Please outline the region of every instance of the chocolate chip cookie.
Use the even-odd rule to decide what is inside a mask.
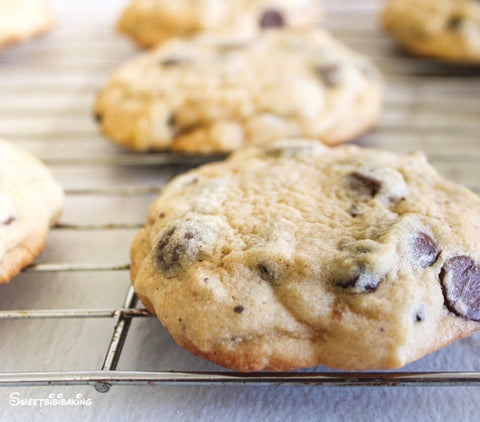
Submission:
[[[350,140],[370,128],[377,120],[382,102],[383,81],[378,72],[366,58],[353,52],[319,28],[266,32],[253,42],[229,43],[215,37],[206,36],[191,40],[170,41],[126,64],[116,72],[99,95],[94,108],[96,117],[105,135],[118,143],[136,150],[170,150],[193,153],[229,152],[247,145],[261,145],[282,137],[310,137],[330,145]]]
[[[62,190],[53,177],[50,171],[36,158],[4,141],[0,140],[0,284],[7,282],[38,255],[44,246],[48,229],[59,217],[63,208],[64,199]]]
[[[171,38],[197,35],[203,32],[216,32],[225,37],[248,38],[254,37],[261,30],[280,28],[291,26],[304,26],[314,24],[320,20],[321,9],[320,0],[176,0],[135,0],[126,8],[119,21],[118,26],[120,31],[129,35],[139,44],[146,47],[154,46]]]
[[[434,57],[456,62],[473,63],[480,63],[480,2],[476,0],[389,0],[383,15],[384,26],[394,37],[410,51],[420,55]]]
[[[138,234],[131,250],[132,265],[131,274],[135,291],[148,309],[156,314],[175,340],[186,349],[221,365],[241,371],[286,370],[322,365],[349,370],[398,368],[475,331],[480,328],[480,198],[467,189],[444,179],[429,165],[421,152],[403,155],[352,146],[332,148],[311,141],[291,140],[240,150],[225,162],[207,165],[176,178],[167,186],[152,206],[145,226]]]
[[[51,11],[46,0],[0,0],[0,49],[7,45],[25,40],[42,33],[48,30],[51,26],[53,22]]]

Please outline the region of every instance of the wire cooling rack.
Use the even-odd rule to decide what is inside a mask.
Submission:
[[[93,1],[81,2],[57,2],[57,26],[54,32],[42,40],[7,52],[0,59],[0,134],[37,154],[52,167],[67,193],[67,206],[83,195],[90,197],[82,216],[107,197],[120,196],[133,203],[141,196],[153,197],[166,180],[181,171],[210,159],[170,154],[135,154],[116,149],[101,138],[89,115],[95,91],[100,88],[110,72],[135,53],[134,48],[110,29],[121,7],[113,0],[103,2]],[[480,135],[480,75],[476,69],[435,63],[424,59],[414,59],[399,51],[378,26],[377,15],[382,2],[374,0],[340,1],[327,2],[328,25],[339,38],[372,58],[385,74],[388,84],[384,113],[378,128],[358,142],[364,145],[381,147],[400,152],[423,148],[437,168],[448,177],[479,192]],[[68,309],[51,308],[38,310],[0,310],[0,320],[7,331],[15,319],[29,323],[40,319],[65,320],[89,319],[98,321],[102,319],[114,322],[113,335],[108,339],[102,366],[88,371],[70,371],[0,372],[0,386],[92,385],[100,392],[107,392],[112,385],[280,385],[357,386],[480,386],[480,372],[437,371],[421,372],[311,372],[240,374],[222,370],[206,372],[178,371],[126,371],[117,369],[133,319],[154,318],[138,306],[131,286],[119,307]],[[69,280],[82,272],[99,281],[106,271],[125,276],[129,268],[127,259],[122,263],[102,262],[40,261],[24,270],[33,277],[56,273]],[[93,229],[114,233],[119,230],[137,230],[143,222],[136,218],[126,221],[103,219],[101,223],[67,217],[53,229],[53,234],[65,231],[76,231],[85,239]]]

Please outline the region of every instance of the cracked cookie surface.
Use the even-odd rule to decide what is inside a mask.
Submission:
[[[46,166],[33,156],[0,139],[0,283],[6,283],[24,267],[32,262],[44,247],[49,227],[58,219],[63,209],[64,196],[61,189]]]
[[[319,23],[321,15],[320,0],[174,0],[134,0],[124,11],[118,23],[119,30],[129,35],[139,44],[145,47],[151,47],[172,38],[197,35],[204,32],[214,32],[226,38],[251,38],[263,30],[287,27],[306,26]]]
[[[221,365],[242,371],[298,369],[322,364],[335,368],[353,370],[398,368],[480,328],[480,198],[465,188],[444,179],[429,165],[421,152],[403,155],[352,146],[331,148],[306,140],[288,140],[261,147],[245,148],[224,162],[204,166],[176,178],[168,184],[152,206],[145,226],[138,234],[131,250],[132,263],[131,272],[134,289],[147,308],[156,314],[175,340],[186,349]]]
[[[383,22],[385,27],[402,45],[415,54],[437,58],[455,62],[480,64],[480,1],[474,0],[389,0],[383,14]]]
[[[310,137],[331,145],[348,141],[370,128],[377,120],[382,104],[383,81],[378,72],[366,58],[353,52],[319,28],[268,32],[253,42],[231,44],[216,38],[204,37],[189,41],[183,40],[172,41],[126,64],[115,73],[97,98],[95,106],[95,115],[105,135],[114,141],[135,150],[172,150],[191,153],[229,152],[244,146],[265,144],[281,137]]]

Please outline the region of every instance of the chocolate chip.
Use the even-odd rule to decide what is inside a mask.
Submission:
[[[414,320],[416,323],[423,322],[425,320],[425,316],[423,308],[420,309],[416,311],[418,312],[415,313]]]
[[[361,173],[357,172],[352,172],[349,176],[349,187],[354,190],[364,194],[366,194],[373,198],[378,194],[382,186],[382,182],[379,180]]]
[[[440,276],[445,303],[450,312],[474,321],[480,321],[480,268],[469,256],[457,256],[448,260],[444,265],[441,271]]]
[[[169,250],[169,248],[172,249],[170,243],[172,237],[176,229],[173,228],[164,234],[158,243],[156,249],[156,258],[157,262],[161,269],[168,271],[172,266],[178,263],[180,257],[179,253],[181,252],[178,247],[178,244],[173,250]]]
[[[341,84],[343,79],[343,69],[340,63],[333,63],[325,65],[316,67],[315,71],[325,85],[329,88],[334,88]]]
[[[94,118],[97,123],[101,123],[103,119],[103,115],[100,113],[94,113]]]
[[[157,244],[155,254],[157,263],[162,271],[166,273],[171,273],[181,267],[181,261],[185,254],[191,260],[195,260],[197,250],[194,246],[194,242],[196,238],[195,234],[191,232],[187,232],[179,235],[175,227],[165,233]]]
[[[234,312],[238,314],[240,314],[244,311],[244,307],[240,305],[241,306],[237,306],[234,308]]]
[[[448,20],[447,25],[448,29],[454,31],[458,30],[462,25],[464,21],[463,17],[461,16],[456,15],[454,16],[453,16]]]
[[[0,223],[2,225],[7,226],[12,224],[16,221],[16,217],[12,216],[9,217],[4,221]]]
[[[440,254],[440,250],[437,245],[435,241],[430,236],[423,232],[419,232],[413,239],[413,245],[415,257],[422,268],[427,268],[433,265],[437,261]]]
[[[167,58],[160,61],[160,65],[164,67],[173,67],[186,64],[191,61],[189,60],[191,59],[184,57],[170,57],[172,58]]]
[[[159,215],[159,217],[160,219],[165,218],[166,214],[165,212],[161,212]]]
[[[167,121],[167,125],[171,128],[174,128],[177,124],[177,119],[175,114],[171,114],[168,119]]]
[[[257,266],[261,278],[264,280],[273,284],[275,284],[275,282],[279,280],[280,276],[279,272],[263,263],[262,263]]]
[[[336,285],[344,289],[357,294],[371,293],[377,290],[378,287],[382,280],[382,277],[378,276],[363,268],[358,268],[351,276],[342,279],[336,280]]]
[[[260,18],[260,22],[259,23],[261,28],[269,28],[282,27],[286,25],[285,19],[282,13],[275,9],[266,9],[262,14]]]
[[[352,205],[348,210],[348,212],[351,216],[355,218],[362,215],[362,214],[359,209],[356,205]]]

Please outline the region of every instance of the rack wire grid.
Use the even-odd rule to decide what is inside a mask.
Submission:
[[[135,154],[116,148],[101,138],[90,116],[90,109],[95,93],[115,68],[136,53],[133,46],[113,31],[113,22],[124,4],[111,1],[103,2],[87,1],[68,8],[57,1],[57,24],[55,30],[43,39],[2,53],[0,60],[0,135],[35,153],[52,167],[67,193],[67,211],[61,222],[53,230],[45,254],[23,272],[35,276],[57,273],[69,279],[84,271],[100,282],[105,272],[115,272],[126,277],[129,268],[127,254],[123,254],[125,262],[102,261],[102,251],[94,255],[101,261],[77,262],[72,258],[79,243],[101,231],[113,237],[109,247],[117,247],[116,232],[123,230],[134,231],[141,227],[148,203],[169,178],[208,159],[167,153]],[[353,2],[342,0],[327,2],[327,28],[353,48],[370,56],[383,72],[388,83],[384,113],[378,128],[357,142],[362,145],[381,147],[400,152],[416,149],[425,150],[433,164],[446,176],[479,192],[480,135],[480,73],[474,68],[437,63],[421,58],[413,58],[400,51],[379,26],[377,18],[382,2],[365,0]],[[74,319],[107,319],[115,322],[101,368],[92,371],[0,372],[0,386],[92,385],[100,392],[107,392],[112,385],[178,385],[219,384],[250,385],[283,384],[341,386],[383,386],[480,385],[480,372],[437,371],[419,372],[308,372],[241,374],[223,370],[203,372],[181,371],[121,371],[117,368],[132,320],[153,317],[138,306],[133,289],[129,287],[124,301],[118,307],[71,309],[50,308],[27,310],[7,309],[9,289],[23,280],[14,280],[10,286],[2,286],[0,320],[3,336],[10,330],[18,330],[11,325],[13,320],[33,321],[43,319],[65,320]],[[125,213],[134,215],[131,219],[123,219],[110,208],[96,221],[109,197],[119,198]],[[61,240],[61,231],[76,232],[78,240]],[[73,249],[65,261],[54,261],[65,256],[57,251],[64,248]],[[17,336],[27,335],[22,327]],[[49,286],[39,285],[35,289],[45,289]],[[123,246],[127,252],[129,244]]]

